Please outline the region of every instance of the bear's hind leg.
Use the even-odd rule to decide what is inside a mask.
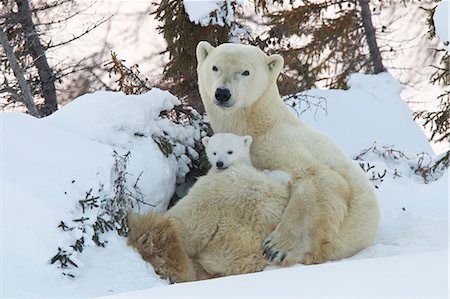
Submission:
[[[169,279],[172,282],[182,282],[198,280],[197,273],[198,269],[202,277],[206,275],[187,254],[175,224],[171,221],[163,216],[155,213],[150,213],[143,216],[133,216],[131,221],[129,221],[129,228],[128,245],[133,246],[141,255],[143,259],[152,264],[158,274]]]
[[[226,233],[220,231],[207,246],[199,257],[199,261],[208,272],[214,274],[219,277],[224,276],[258,272],[263,270],[269,263],[263,256],[261,250],[261,246],[262,238],[261,234],[251,229],[236,226],[228,229]]]

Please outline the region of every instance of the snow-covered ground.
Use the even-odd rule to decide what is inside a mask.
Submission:
[[[445,250],[412,255],[406,255],[354,261],[342,261],[305,267],[299,266],[245,275],[239,275],[198,282],[174,285],[110,296],[106,298],[212,298],[216,297],[225,298],[383,298],[447,298],[447,257],[449,253]]]
[[[127,186],[132,190],[135,182],[147,201],[159,210],[165,210],[174,189],[177,174],[184,173],[188,159],[182,154],[201,134],[191,126],[183,127],[160,117],[160,111],[173,107],[178,101],[168,93],[157,89],[140,96],[126,96],[120,93],[100,92],[80,97],[50,117],[38,119],[19,113],[1,113],[1,297],[75,297],[88,298],[108,296],[143,297],[336,297],[445,297],[448,293],[448,171],[426,178],[429,182],[425,185],[423,177],[414,171],[418,165],[426,166],[435,158],[425,136],[412,118],[411,111],[400,97],[401,86],[389,74],[375,75],[352,75],[349,90],[310,90],[306,98],[314,108],[301,113],[306,106],[304,95],[286,101],[304,121],[324,131],[364,168],[376,187],[382,214],[381,224],[376,242],[373,246],[348,259],[315,266],[297,266],[289,268],[272,269],[259,273],[170,286],[156,275],[151,265],[146,264],[139,255],[126,245],[126,239],[113,232],[104,233],[100,240],[108,242],[105,247],[99,247],[86,238],[83,252],[74,251],[70,246],[87,226],[79,224],[73,231],[63,231],[59,226],[62,220],[68,225],[81,215],[79,202],[91,188],[101,199],[113,196],[116,177],[114,151],[120,156],[130,151]],[[176,154],[165,157],[152,137],[164,132],[187,145],[174,150]],[[63,271],[49,261],[58,251],[58,246],[68,252],[78,267]],[[99,210],[94,207],[87,215],[94,219]],[[143,204],[144,211],[151,206]]]

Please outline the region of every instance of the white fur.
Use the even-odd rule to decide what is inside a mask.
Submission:
[[[211,137],[203,137],[202,142],[205,148],[208,159],[213,169],[217,170],[220,169],[225,169],[234,163],[243,163],[251,166],[250,153],[250,147],[252,140],[252,136],[240,136],[229,133],[222,133],[220,134],[216,134]]]
[[[206,151],[207,157],[212,167],[213,171],[223,170],[236,163],[242,163],[251,166],[250,151],[250,146],[252,142],[252,136],[240,136],[230,133],[219,133],[214,135],[211,137],[204,137],[202,141]],[[275,181],[286,184],[291,183],[292,178],[290,174],[285,171],[277,170],[270,171],[266,169],[263,172],[267,177]]]
[[[352,161],[327,137],[315,129],[305,125],[285,106],[280,97],[276,83],[277,78],[283,65],[283,58],[277,54],[268,56],[259,49],[253,46],[236,44],[224,44],[215,48],[206,42],[200,42],[197,47],[199,90],[214,133],[232,133],[240,135],[251,135],[253,140],[250,150],[250,154],[253,165],[260,169],[276,170],[281,169],[292,175],[292,187],[290,199],[282,218],[276,229],[268,236],[267,243],[271,250],[286,253],[286,263],[317,263],[347,257],[371,245],[375,237],[379,221],[379,209],[373,188],[364,173],[357,164]],[[215,95],[217,88],[227,88],[230,93],[229,101],[222,103],[218,101]],[[248,75],[244,76],[244,71],[248,71]]]

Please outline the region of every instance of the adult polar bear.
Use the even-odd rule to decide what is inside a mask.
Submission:
[[[281,100],[276,82],[284,62],[280,55],[267,55],[259,49],[253,46],[237,44],[223,44],[215,48],[207,42],[203,41],[198,44],[196,51],[198,63],[198,80],[201,97],[214,133],[232,133],[252,136],[251,155],[253,165],[260,169],[278,169],[285,170],[293,176],[293,185],[290,199],[280,223],[264,242],[264,254],[271,260],[287,265],[296,263],[311,264],[348,257],[373,244],[379,221],[379,210],[374,191],[363,171],[353,162],[327,137],[317,130],[302,123],[285,105]]]

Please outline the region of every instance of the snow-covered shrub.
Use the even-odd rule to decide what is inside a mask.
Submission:
[[[393,178],[406,177],[426,184],[437,180],[443,176],[448,166],[442,163],[442,156],[434,157],[427,153],[423,152],[416,154],[409,154],[397,149],[390,145],[385,145],[378,148],[375,142],[368,148],[363,150],[354,158],[365,172],[377,189],[387,174]]]
[[[68,235],[64,244],[59,245],[50,261],[63,270],[63,274],[74,278],[81,264],[79,256],[87,246],[107,247],[108,239],[104,234],[112,231],[123,237],[127,235],[126,215],[129,207],[141,212],[153,209],[163,211],[180,198],[197,177],[207,172],[208,168],[207,161],[202,155],[204,149],[200,139],[209,132],[209,126],[205,117],[166,91],[154,88],[148,79],[139,72],[138,65],[128,67],[112,52],[112,61],[108,63],[110,74],[117,76],[118,89],[128,95],[120,93],[98,93],[81,97],[46,120],[95,141],[110,146],[113,160],[106,178],[99,177],[97,182],[93,182],[83,194],[76,194],[73,200],[75,207],[70,215],[63,217],[58,227]],[[173,177],[170,181],[155,183],[155,178],[162,173]],[[75,179],[72,184],[78,184]]]
[[[83,194],[75,194],[71,199],[75,206],[70,215],[62,218],[58,227],[69,236],[63,244],[59,244],[49,261],[62,269],[64,274],[71,277],[76,275],[81,264],[79,256],[87,246],[107,246],[108,238],[105,234],[112,231],[122,236],[127,236],[126,216],[128,208],[132,208],[142,212],[152,209],[163,211],[168,207],[174,194],[176,184],[183,185],[188,177],[190,181],[207,170],[201,162],[202,145],[200,140],[207,132],[208,127],[203,117],[192,108],[183,106],[179,100],[168,92],[154,88],[146,93],[139,95],[130,95],[126,96],[121,93],[101,92],[79,98],[46,120],[111,148],[112,162],[109,169],[103,170],[98,176],[98,182],[92,181]],[[158,177],[168,175],[172,179],[157,183]],[[75,179],[72,184],[78,184]]]
[[[325,97],[316,95],[310,95],[306,93],[296,93],[289,95],[285,96],[282,98],[285,104],[289,106],[295,114],[299,117],[305,112],[311,109],[315,116],[320,111],[327,115],[327,102]]]
[[[120,155],[114,151],[114,158],[115,162],[112,170],[113,190],[105,190],[103,185],[98,186],[98,189],[94,191],[92,188],[86,192],[84,197],[76,200],[76,206],[72,219],[62,220],[58,226],[63,231],[69,233],[72,243],[61,245],[58,249],[57,253],[50,260],[51,264],[56,264],[59,268],[63,270],[63,274],[73,278],[79,272],[75,269],[79,267],[78,254],[83,252],[86,246],[95,246],[105,247],[108,241],[103,239],[103,234],[109,231],[115,231],[122,236],[126,236],[128,229],[126,223],[126,217],[128,209],[136,205],[141,204],[152,205],[142,200],[144,196],[137,185],[140,176],[133,185],[134,190],[130,190],[127,185],[128,174],[126,169],[130,155],[130,152],[124,155]]]
[[[199,113],[192,107],[187,104],[189,101],[181,101],[176,99],[172,108],[160,112],[160,124],[166,128],[150,135],[166,157],[172,156],[178,161],[177,184],[181,186],[178,190],[183,189],[187,179],[189,186],[195,179],[195,178],[206,173],[209,167],[206,157],[201,153],[204,153],[204,148],[199,139],[211,132],[208,121],[204,115]],[[110,76],[117,76],[117,89],[127,94],[141,94],[150,91],[156,83],[152,83],[145,75],[140,72],[138,65],[134,65],[130,67],[126,66],[124,60],[119,59],[116,53],[111,52],[111,61],[107,63]],[[171,203],[175,203],[184,192],[176,192]],[[145,133],[141,132],[135,132],[136,136],[146,137]],[[184,129],[179,130],[180,126]]]

